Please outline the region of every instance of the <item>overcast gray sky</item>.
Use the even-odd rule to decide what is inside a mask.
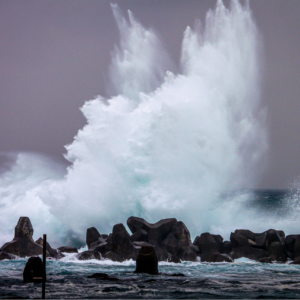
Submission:
[[[74,134],[86,123],[79,109],[84,102],[99,94],[105,95],[110,54],[119,37],[108,0],[0,0],[0,152],[9,151],[34,151],[49,154],[61,158],[65,150],[63,146],[73,141]],[[300,175],[300,40],[300,0],[250,0],[250,5],[255,19],[264,41],[265,53],[264,61],[265,65],[262,104],[268,108],[269,114],[270,148],[268,156],[268,166],[259,188],[280,188],[287,187],[291,181]],[[207,10],[215,6],[216,0],[120,0],[115,2],[125,11],[129,8],[145,27],[152,27],[159,33],[174,62],[178,63],[183,32],[187,25],[193,25],[195,18],[203,19]]]

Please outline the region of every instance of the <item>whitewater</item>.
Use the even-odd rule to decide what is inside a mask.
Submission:
[[[35,239],[46,233],[52,246],[58,246],[70,244],[79,246],[85,243],[85,232],[88,227],[94,226],[102,233],[110,233],[114,224],[123,223],[131,216],[138,216],[154,223],[163,218],[174,217],[184,222],[194,236],[206,231],[228,237],[230,232],[238,228],[247,228],[255,232],[261,232],[274,227],[290,232],[300,230],[295,217],[280,218],[275,214],[263,214],[254,206],[246,205],[254,194],[250,191],[235,193],[256,185],[261,178],[267,158],[268,143],[267,110],[261,103],[262,62],[263,50],[262,39],[253,19],[248,0],[243,6],[238,0],[231,0],[229,9],[219,0],[215,9],[207,12],[205,21],[196,20],[194,27],[188,26],[184,32],[179,67],[175,68],[173,63],[154,29],[145,28],[135,17],[131,11],[124,15],[117,5],[110,5],[120,33],[120,40],[111,53],[109,96],[98,96],[84,103],[81,109],[87,124],[79,130],[72,143],[66,146],[65,157],[70,164],[67,168],[41,154],[29,153],[1,153],[9,162],[2,170],[0,181],[0,244],[12,240],[15,225],[21,215],[29,217],[35,230]]]

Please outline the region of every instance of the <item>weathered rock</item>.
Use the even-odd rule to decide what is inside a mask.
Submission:
[[[295,258],[300,257],[300,235],[298,235],[295,240],[294,247],[294,254]]]
[[[122,262],[123,261],[122,258],[113,252],[111,251],[109,251],[105,253],[103,257],[103,258],[118,262]]]
[[[176,238],[173,233],[169,233],[168,235],[162,243],[162,247],[168,252],[174,255],[176,255],[179,249],[179,243],[177,239]]]
[[[206,252],[206,253],[201,254],[201,262],[233,262],[232,258],[228,255],[227,254],[213,253]]]
[[[250,240],[255,241],[255,238],[261,235],[258,233],[253,233],[252,231],[245,229],[237,229],[239,230],[235,230],[235,234],[236,233],[240,234],[244,236],[248,239],[252,239]]]
[[[262,233],[256,237],[255,238],[256,248],[264,249],[265,247],[266,236],[266,232],[265,232],[263,233]]]
[[[101,254],[104,258],[104,255],[108,252],[113,251],[113,247],[112,243],[105,242],[101,244],[94,249],[96,251],[100,253],[101,253]]]
[[[269,256],[271,260],[271,261],[286,262],[287,260],[287,256],[284,250],[281,242],[273,242],[269,247]]]
[[[138,230],[130,236],[130,239],[132,242],[139,241],[147,242],[148,240],[148,235],[147,231],[144,230],[144,229],[140,229]]]
[[[95,259],[100,260],[101,258],[99,252],[98,252],[94,250],[87,250],[89,251],[84,251],[80,253],[77,254],[76,257],[78,260],[86,260]]]
[[[196,238],[195,238],[193,243],[194,245],[198,246],[199,242],[200,236],[196,236]]]
[[[123,259],[136,259],[137,253],[133,244],[130,239],[130,236],[125,228],[123,224],[115,224],[113,228],[112,236],[113,252],[120,256]]]
[[[208,253],[216,253],[220,252],[222,244],[222,242],[218,241],[214,238],[214,236],[207,232],[206,233],[202,233],[198,240],[198,242],[199,250],[201,254]]]
[[[32,238],[33,232],[32,225],[28,217],[20,217],[17,225],[15,228],[15,235],[14,239],[10,242],[6,243],[2,246],[0,250],[22,257],[40,255],[43,253],[43,248],[39,245],[34,242]]]
[[[224,241],[222,244],[221,249],[221,253],[229,254],[232,250],[232,246],[230,241]]]
[[[265,257],[258,260],[260,261],[258,262],[263,263],[272,263],[272,261],[270,257]]]
[[[274,242],[278,242],[282,243],[281,237],[277,231],[273,229],[268,229],[270,230],[266,231],[265,248],[267,250],[269,250],[270,245]]]
[[[78,252],[77,248],[73,247],[65,246],[61,246],[63,247],[59,247],[58,249],[60,252],[69,253],[78,253]]]
[[[167,262],[177,263],[181,263],[181,261],[177,256],[173,255],[171,255],[167,260]]]
[[[261,249],[253,248],[252,246],[248,245],[245,246],[233,248],[231,253],[230,254],[230,255],[233,259],[237,259],[243,257],[254,260],[258,261],[259,259],[264,258],[269,256],[269,253],[266,251]]]
[[[90,244],[89,250],[93,250],[94,249],[100,245],[106,242],[106,240],[101,237],[96,241],[91,243]]]
[[[295,264],[299,265],[300,263],[300,257],[296,257],[292,263],[290,264]]]
[[[140,241],[136,241],[132,243],[135,245],[134,246],[140,247],[141,248],[143,246],[153,246],[151,247],[155,246],[151,244],[146,242]]]
[[[46,250],[49,254],[49,256],[55,258],[55,259],[59,259],[64,257],[66,256],[62,254],[60,250],[54,249],[52,248],[48,242],[46,242]],[[35,243],[41,245],[43,248],[43,239],[40,237],[39,239],[35,241]]]
[[[107,239],[109,235],[105,234],[101,234],[102,237],[105,241]]]
[[[174,223],[172,227],[172,233],[175,237],[178,242],[179,247],[184,247],[189,246],[191,242],[190,233],[188,229],[185,224],[181,221],[177,221],[179,222]]]
[[[135,217],[131,217],[127,220],[127,224],[131,231],[134,233],[140,229],[141,229],[145,230],[148,234],[148,242],[154,245],[161,245],[162,241],[165,239],[172,229],[174,223],[178,222],[175,218],[167,219],[160,220],[160,221],[154,224],[151,224],[144,220],[145,219]]]
[[[8,253],[4,251],[0,251],[0,261],[3,260],[7,260],[5,259],[10,260],[18,258],[14,255],[10,253]]]
[[[154,247],[144,246],[143,246],[140,251],[137,257],[136,262],[136,268],[135,272],[138,273],[144,273],[153,274],[158,274],[158,259],[155,252]]]
[[[286,250],[292,253],[294,253],[294,248],[295,242],[297,238],[298,235],[289,235],[287,236],[286,237],[284,242],[285,244]]]
[[[24,283],[33,282],[42,282],[43,274],[43,266],[42,261],[40,257],[30,257],[27,262],[24,269],[23,274],[23,281]],[[32,279],[34,278],[40,278],[38,279]]]
[[[248,238],[243,235],[239,233],[231,233],[230,238],[231,244],[233,249],[234,248],[241,247],[249,245],[249,243]]]
[[[86,238],[86,243],[88,247],[89,250],[95,249],[96,247],[104,242],[106,242],[105,241],[98,231],[95,227],[91,227],[87,229]]]

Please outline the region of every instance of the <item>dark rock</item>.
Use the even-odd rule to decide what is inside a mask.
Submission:
[[[120,256],[123,259],[135,259],[137,254],[137,251],[136,251],[134,246],[130,239],[130,236],[125,228],[123,224],[117,224],[113,227],[112,238],[113,248],[113,252]]]
[[[253,233],[252,231],[244,229],[237,229],[239,230],[235,230],[235,234],[236,233],[240,234],[244,236],[248,239],[252,239],[250,240],[255,241],[255,238],[259,236],[261,234],[257,233]]]
[[[146,242],[140,241],[136,241],[132,243],[134,244],[134,245],[138,247],[147,246],[155,246],[151,244]]]
[[[105,234],[101,234],[102,238],[106,240],[107,239],[109,235]]]
[[[155,252],[154,247],[144,246],[143,246],[140,251],[137,257],[136,262],[136,273],[144,273],[153,274],[158,274],[158,259]]]
[[[232,250],[232,246],[230,241],[224,241],[222,244],[221,249],[221,253],[229,254]]]
[[[177,256],[173,255],[171,255],[167,260],[167,262],[177,263],[181,263],[181,261]]]
[[[106,252],[103,256],[103,258],[118,262],[122,262],[123,261],[122,258],[113,252],[111,251]]]
[[[78,252],[77,248],[73,247],[65,246],[61,246],[63,247],[59,247],[58,249],[60,252],[69,253],[78,253]]]
[[[287,256],[284,250],[281,242],[273,242],[269,247],[269,256],[271,260],[271,261],[286,262],[287,260]]]
[[[55,258],[55,259],[59,259],[64,257],[66,256],[62,254],[60,250],[54,249],[52,248],[48,242],[46,242],[46,250],[49,254],[49,256]],[[35,241],[35,243],[41,245],[43,248],[43,239],[40,237],[39,239]]]
[[[243,257],[254,260],[258,261],[260,258],[264,258],[269,256],[269,254],[267,251],[260,249],[254,248],[249,245],[247,245],[245,246],[233,248],[231,254],[230,252],[230,256],[234,259],[237,259]]]
[[[270,230],[266,231],[265,248],[267,250],[269,250],[270,245],[274,242],[278,242],[282,243],[281,237],[277,231],[273,229],[268,229]]]
[[[296,257],[292,263],[290,264],[295,264],[299,265],[300,263],[300,257]]]
[[[169,233],[165,240],[162,243],[162,247],[168,252],[172,254],[176,255],[179,249],[179,245],[178,241],[175,237],[173,233]]]
[[[130,236],[130,239],[132,242],[139,241],[147,242],[148,240],[148,234],[144,229],[140,229],[134,233]]]
[[[265,247],[266,235],[266,233],[263,233],[261,234],[256,237],[255,238],[256,247],[262,249],[266,248]]]
[[[110,277],[108,274],[102,273],[96,273],[90,276],[87,276],[87,278],[95,278],[100,280],[113,281],[119,281],[119,279],[114,277]]]
[[[40,257],[30,257],[27,262],[24,269],[23,274],[23,283],[34,282],[42,282],[43,280],[43,265],[42,261]]]
[[[258,260],[260,261],[258,262],[263,263],[272,263],[272,261],[270,257],[265,257]]]
[[[4,251],[0,251],[0,261],[3,260],[7,260],[5,259],[10,260],[18,258],[14,255],[10,253],[8,253]]]
[[[206,233],[202,233],[198,241],[199,250],[201,254],[208,253],[216,253],[220,251],[222,243],[219,243],[214,237],[214,236],[207,232]]]
[[[213,253],[205,252],[207,253],[201,254],[201,262],[233,262],[232,258],[228,255],[227,254]]]
[[[300,257],[300,235],[298,235],[295,240],[294,247],[294,256],[297,257],[295,258]]]
[[[200,236],[196,236],[196,237],[193,243],[194,245],[198,246],[199,242]]]
[[[151,226],[148,232],[148,241],[150,244],[157,245],[161,245],[164,239],[165,239],[172,229],[173,225],[178,221],[174,218],[170,218],[172,219],[164,219],[154,224],[151,224]]]
[[[220,246],[223,242],[223,237],[220,235],[211,234],[211,235],[216,241]]]
[[[43,248],[39,245],[34,242],[32,238],[33,232],[32,225],[28,217],[20,217],[17,225],[15,228],[15,235],[14,239],[10,242],[6,243],[2,246],[0,250],[22,257],[40,255],[43,253]]]
[[[97,241],[90,243],[90,245],[89,250],[93,250],[94,249],[100,245],[106,242],[106,240],[104,240],[101,236]]]
[[[100,260],[101,258],[99,252],[98,252],[94,250],[87,250],[89,251],[84,251],[80,253],[77,254],[76,257],[78,260],[86,260],[95,259]]]
[[[178,242],[179,247],[184,247],[189,246],[191,242],[190,233],[186,226],[182,221],[177,221],[179,222],[174,223],[172,227],[172,233],[175,237]]]
[[[178,222],[175,218],[167,219],[160,220],[160,221],[154,224],[151,224],[144,220],[144,219],[136,217],[131,217],[127,220],[127,224],[131,231],[134,233],[140,229],[141,229],[145,230],[148,234],[148,242],[154,245],[158,245],[161,244],[164,239],[165,239],[172,229],[174,223]]]
[[[294,248],[295,242],[297,238],[298,235],[289,235],[287,236],[286,237],[284,242],[285,244],[286,250],[292,253],[294,253]]]
[[[249,243],[248,238],[243,235],[239,233],[231,233],[230,238],[231,244],[233,249],[234,248],[241,247],[249,245]]]
[[[87,229],[86,236],[86,243],[88,247],[89,251],[91,248],[91,244],[97,241],[98,241],[99,238],[102,238],[100,234],[96,228],[95,227],[91,227]],[[101,241],[103,242],[99,243],[100,244],[105,241]]]
[[[113,251],[113,244],[111,243],[105,242],[101,244],[94,249],[96,251],[100,253],[102,253],[100,254],[104,257],[105,254],[110,251]]]

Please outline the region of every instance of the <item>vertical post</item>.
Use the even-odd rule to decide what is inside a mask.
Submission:
[[[42,288],[42,299],[45,299],[45,291],[46,275],[46,234],[43,234],[43,271]]]

